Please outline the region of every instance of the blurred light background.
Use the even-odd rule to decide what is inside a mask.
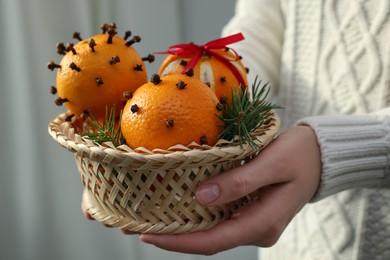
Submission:
[[[233,14],[235,0],[141,0],[0,0],[0,169],[1,173],[0,188],[0,260],[99,260],[108,259],[123,260],[127,259],[136,260],[201,260],[206,259],[215,260],[256,259],[256,247],[243,247],[208,257],[187,255],[164,251],[153,246],[144,244],[138,241],[138,237],[121,235],[120,230],[107,228],[95,221],[88,221],[81,212],[80,206],[82,186],[71,154],[62,148],[48,135],[47,128],[49,121],[64,111],[64,107],[57,107],[53,102],[54,97],[49,92],[50,85],[55,85],[55,73],[45,68],[49,60],[60,61],[60,57],[56,52],[56,42],[71,42],[73,31],[79,31],[84,38],[100,32],[100,25],[105,22],[117,22],[119,35],[128,29],[142,37],[142,42],[135,45],[142,57],[153,51],[162,51],[172,44],[192,41],[200,44],[219,37],[223,26]],[[158,66],[164,57],[157,55],[157,60],[151,65],[147,65],[149,74],[157,72]]]

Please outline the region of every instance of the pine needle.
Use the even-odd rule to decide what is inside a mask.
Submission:
[[[258,128],[266,121],[270,114],[271,110],[281,108],[281,107],[266,100],[270,90],[268,83],[261,86],[261,83],[256,76],[254,83],[252,85],[251,96],[247,87],[244,91],[242,88],[232,88],[232,97],[231,104],[227,102],[221,106],[222,112],[221,116],[218,116],[223,124],[222,126],[224,129],[220,135],[220,138],[230,141],[232,141],[238,138],[241,147],[246,143],[255,148],[259,145],[254,141],[253,132]]]
[[[103,123],[100,123],[95,116],[91,112],[89,117],[88,122],[91,128],[91,130],[84,128],[84,132],[81,135],[86,138],[96,142],[96,143],[101,144],[105,142],[112,142],[114,146],[118,146],[124,143],[124,139],[121,132],[120,124],[116,127],[116,110],[114,105],[110,110],[106,107],[105,119]],[[122,110],[120,113],[120,117],[121,119],[122,114]]]

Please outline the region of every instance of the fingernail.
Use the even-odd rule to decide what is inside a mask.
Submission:
[[[86,212],[85,215],[88,220],[95,220],[92,216],[92,215]]]
[[[151,236],[149,234],[149,236],[144,234],[140,234],[139,236],[139,240],[145,243],[151,244],[152,243],[150,239]]]
[[[124,229],[121,229],[121,233],[125,235],[132,235],[139,234],[139,232],[135,232]]]
[[[208,204],[214,201],[219,198],[220,194],[220,189],[218,185],[216,184],[207,184],[201,187],[197,190],[195,195],[197,200],[202,204]]]

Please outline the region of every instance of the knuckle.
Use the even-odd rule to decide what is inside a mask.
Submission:
[[[229,249],[233,247],[228,245],[227,246],[224,242],[226,241],[219,241],[217,242],[204,247],[203,250],[203,255],[208,256],[216,255],[217,254],[221,252]]]
[[[288,161],[289,160],[284,158],[283,160],[277,161],[273,164],[274,169],[272,173],[275,180],[280,181],[285,181],[290,178],[291,173],[293,172],[292,163]]]
[[[206,256],[211,256],[217,254],[219,251],[215,248],[210,248],[208,249],[207,249],[202,253]]]
[[[263,237],[260,243],[261,247],[271,247],[276,244],[282,232],[282,227],[281,229],[280,225],[274,224],[270,225],[269,224],[265,230],[264,229]]]
[[[249,193],[249,184],[247,179],[242,176],[244,175],[236,174],[235,174],[232,179],[232,190],[235,196],[240,197],[245,195]]]

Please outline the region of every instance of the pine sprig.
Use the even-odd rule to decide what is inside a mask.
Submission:
[[[91,129],[84,128],[84,132],[81,135],[86,138],[94,141],[100,144],[107,142],[112,142],[116,147],[124,143],[124,139],[121,132],[120,125],[119,123],[116,127],[116,110],[114,106],[109,110],[107,106],[106,109],[105,118],[104,122],[100,123],[95,116],[91,112],[89,117],[88,122],[91,128]],[[122,112],[121,110],[120,115],[121,119]],[[120,118],[119,121],[120,123]]]
[[[222,113],[219,117],[223,124],[222,126],[224,129],[220,135],[220,138],[230,141],[235,140],[237,137],[241,146],[246,143],[257,149],[258,145],[253,139],[253,132],[265,122],[273,109],[277,109],[281,107],[266,100],[270,90],[268,83],[266,83],[262,86],[262,82],[256,77],[251,89],[251,93],[249,93],[249,88],[244,89],[240,88],[232,88],[232,97],[231,104],[227,102],[221,106]]]

